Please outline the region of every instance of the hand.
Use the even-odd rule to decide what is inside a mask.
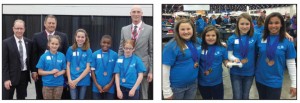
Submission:
[[[37,72],[33,72],[32,74],[32,78],[35,82],[36,81],[39,79],[38,76]]]
[[[12,86],[11,82],[12,81],[8,80],[4,82],[4,87],[5,85],[6,90],[10,90],[10,86]]]
[[[135,91],[137,90],[131,89],[129,92],[129,96],[132,97],[135,95]]]
[[[60,71],[58,69],[54,69],[50,71],[53,73],[51,74],[54,74]]]
[[[55,74],[54,72],[54,76],[55,78],[61,75],[61,73],[60,72],[56,72]]]
[[[100,93],[103,93],[104,92],[101,86],[100,85],[96,85],[97,88]]]
[[[291,97],[295,97],[297,95],[297,91],[296,88],[291,87],[290,90]]]
[[[163,98],[166,100],[172,100],[173,99],[173,95],[167,98]]]
[[[234,62],[236,62],[236,63],[241,61],[239,59],[235,59]]]
[[[111,85],[110,87],[108,83],[105,87],[104,85],[103,92],[108,92],[111,87]]]
[[[123,96],[122,91],[117,91],[117,96],[119,99],[123,99]]]
[[[293,41],[294,38],[286,32],[285,38],[286,37],[289,41],[293,42],[294,40]]]
[[[75,83],[71,80],[69,80],[68,83],[71,89],[75,89],[76,87],[77,86],[73,84]]]
[[[152,73],[148,73],[147,80],[149,82],[151,82],[153,78],[153,77]]]

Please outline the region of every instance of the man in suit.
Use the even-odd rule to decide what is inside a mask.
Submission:
[[[32,68],[33,70],[31,63],[31,56],[32,42],[29,38],[23,37],[25,30],[25,22],[22,20],[18,19],[14,21],[14,26],[12,27],[14,34],[14,35],[3,40],[2,49],[2,99],[13,99],[13,96],[16,89],[17,97],[17,99],[24,99],[27,95],[27,90],[28,82],[30,82],[30,72]]]
[[[152,37],[153,30],[152,26],[145,24],[142,20],[142,18],[143,12],[141,7],[137,5],[134,5],[131,9],[130,13],[132,21],[132,24],[122,27],[121,34],[121,38],[120,42],[119,51],[118,52],[119,56],[124,54],[123,48],[123,44],[124,40],[130,39],[135,40],[135,49],[134,54],[140,57],[142,60],[146,68],[147,68],[147,72],[144,73],[144,77],[142,81],[141,86],[140,92],[142,99],[148,99],[148,96],[149,82],[152,82],[152,78],[153,56],[153,35]]]
[[[44,22],[45,30],[41,32],[35,33],[32,40],[33,40],[33,63],[34,67],[36,66],[41,55],[48,51],[47,48],[48,48],[47,45],[49,35],[59,35],[61,39],[62,40],[60,45],[61,45],[58,50],[59,51],[65,54],[68,48],[68,40],[66,34],[61,32],[56,31],[57,21],[56,17],[52,15],[48,15],[47,17],[46,15]],[[33,74],[33,80],[35,80],[36,94],[36,99],[43,99],[42,90],[42,81],[41,76],[39,76],[37,75],[37,71],[38,69],[36,68]],[[63,97],[65,92],[63,92]],[[64,91],[66,90],[64,87]]]

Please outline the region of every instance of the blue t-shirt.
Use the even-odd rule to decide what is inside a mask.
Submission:
[[[259,54],[257,63],[256,68],[257,68],[255,72],[256,80],[258,82],[267,86],[275,88],[279,88],[282,87],[282,83],[284,74],[284,70],[286,67],[286,59],[292,59],[296,58],[296,53],[293,42],[288,41],[285,37],[284,40],[281,42],[280,40],[277,47],[274,59],[275,61],[274,65],[270,66],[267,64],[266,59],[267,58],[266,53],[266,45],[269,41],[261,39],[258,42],[258,46],[259,50],[258,54]],[[270,40],[272,44],[275,40],[274,35],[270,35]]]
[[[216,19],[214,19],[211,21],[211,25],[215,26],[216,24]]]
[[[49,52],[45,52],[40,58],[37,65],[36,64],[36,68],[41,69],[45,71],[52,71],[54,68],[59,70],[60,71],[65,70],[66,68],[66,62],[65,55],[63,53],[59,52],[55,53],[57,54],[52,54],[48,51]],[[61,75],[57,77],[54,77],[54,74],[52,74],[43,76],[42,77],[43,86],[63,86],[64,82],[64,75]]]
[[[80,76],[86,68],[87,63],[91,63],[92,61],[92,51],[89,47],[89,49],[84,51],[80,47],[75,50],[72,50],[72,47],[69,47],[67,51],[66,58],[68,63],[69,61],[70,63],[70,70],[71,80],[74,80]],[[87,74],[85,77],[80,80],[77,84],[77,86],[89,86],[90,84],[90,74]],[[76,69],[77,67],[78,65],[80,69],[78,70]]]
[[[245,44],[247,36],[249,39],[248,45],[249,44],[248,48],[248,52],[247,56],[248,62],[242,65],[244,66],[241,68],[234,66],[230,69],[230,74],[232,74],[242,76],[254,76],[255,66],[255,55],[256,55],[255,51],[256,47],[256,43],[261,35],[254,33],[252,37],[251,37],[247,35],[242,35],[241,38],[244,45],[246,44],[246,42]],[[230,36],[227,43],[228,45],[228,51],[233,51],[233,55],[240,60],[242,60],[243,59],[240,53],[240,48],[239,37],[235,34],[234,34]]]
[[[208,75],[204,75],[204,64],[206,60],[205,56],[205,51],[203,49],[201,52],[200,64],[200,68],[199,75],[198,84],[202,86],[214,86],[219,84],[223,82],[222,74],[223,70],[222,65],[223,60],[228,60],[228,53],[225,47],[219,46],[217,46],[215,51],[211,68],[212,68],[212,72]],[[210,45],[209,48],[208,46],[209,50],[210,50]]]
[[[110,50],[108,52],[104,52],[100,49],[101,50],[98,50],[93,53],[91,67],[96,69],[94,71],[96,77],[97,83],[103,87],[110,83],[111,79],[112,80],[115,64],[118,58],[118,54],[112,50],[108,49]],[[108,92],[113,94],[115,91],[115,85],[112,85],[109,91]],[[93,82],[93,92],[99,92],[95,84]],[[105,71],[107,73],[105,77],[104,74]]]
[[[142,73],[146,72],[146,69],[141,59],[137,56],[133,54],[131,57],[125,58],[124,56],[120,56],[117,60],[114,70],[114,73],[119,73],[120,79],[120,86],[122,86],[129,89],[133,88],[133,87],[136,82],[138,78],[138,73]],[[122,82],[122,80],[124,77],[126,81],[124,82]],[[138,91],[139,89],[139,85],[137,89]],[[126,71],[127,69],[127,73]]]
[[[177,88],[184,87],[191,84],[196,83],[196,82],[198,75],[199,68],[194,68],[194,62],[192,58],[192,54],[189,48],[184,49],[184,53],[181,52],[179,47],[174,39],[170,40],[165,46],[163,50],[162,57],[162,64],[170,66],[170,81],[171,87],[175,87]],[[196,48],[198,55],[198,61],[200,60],[201,42],[202,40],[198,38],[197,39],[197,43],[193,43]]]
[[[263,25],[259,27],[260,26],[256,25],[254,27],[254,32],[260,34],[258,35],[262,35],[262,34],[264,30],[264,26]]]
[[[202,18],[201,18],[197,20],[196,22],[197,30],[196,28],[198,35],[200,32],[201,34],[204,29],[206,25],[206,24]]]

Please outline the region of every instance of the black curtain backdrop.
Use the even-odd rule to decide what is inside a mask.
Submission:
[[[56,30],[62,32],[66,33],[68,35],[69,45],[70,46],[73,44],[75,31],[80,28],[81,28],[85,29],[88,33],[92,51],[93,49],[93,52],[99,49],[100,49],[100,41],[102,36],[106,34],[111,35],[113,40],[112,44],[111,49],[117,52],[118,52],[119,45],[121,32],[121,28],[124,26],[131,24],[131,17],[129,16],[87,16],[65,15],[55,15],[57,19],[57,26]],[[3,14],[2,17],[2,40],[3,40],[13,35],[13,31],[12,30],[13,24],[16,19],[21,19],[25,21],[26,30],[24,34],[25,37],[32,39],[34,33],[43,31],[45,29],[43,24],[44,20],[47,15],[19,15]],[[144,16],[143,21],[147,24],[153,26],[153,18]]]

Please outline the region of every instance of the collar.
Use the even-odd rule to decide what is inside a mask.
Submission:
[[[46,29],[45,31],[47,35],[54,35],[55,31],[51,33],[49,33]]]
[[[14,37],[17,43],[19,42],[20,39],[22,42],[24,41],[23,36],[21,39],[17,38],[14,34]]]
[[[132,23],[132,27],[137,26],[137,28],[140,28],[143,22],[142,21],[136,25]]]

